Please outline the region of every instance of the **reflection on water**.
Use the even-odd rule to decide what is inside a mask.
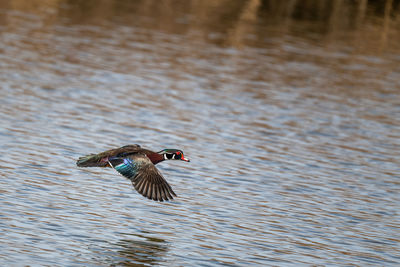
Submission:
[[[395,265],[399,264],[400,154],[400,99],[400,39],[399,1],[295,1],[254,0],[242,1],[130,1],[118,0],[90,1],[32,1],[0,0],[0,194],[0,265],[124,266],[274,265]],[[182,149],[192,160],[190,164],[164,162],[158,165],[178,196],[173,202],[155,204],[136,193],[128,181],[111,170],[75,168],[78,156],[136,142],[154,151],[173,146]]]
[[[97,259],[100,264],[105,264],[108,266],[152,266],[159,265],[168,249],[168,247],[165,240],[153,237],[150,237],[139,234],[127,235],[130,239],[123,239],[114,244],[108,244],[105,248],[99,249],[96,253],[100,259],[105,257],[105,259],[102,263]]]

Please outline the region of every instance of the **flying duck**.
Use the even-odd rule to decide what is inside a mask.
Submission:
[[[122,175],[130,180],[137,192],[150,199],[157,201],[164,201],[172,200],[173,196],[177,196],[159,171],[155,166],[156,164],[165,160],[182,160],[188,162],[191,160],[185,158],[183,152],[177,149],[164,149],[158,152],[154,152],[143,148],[139,145],[135,144],[136,145],[127,145],[119,148],[113,149],[97,154],[91,154],[79,158],[76,163],[78,167],[110,167],[114,169]]]

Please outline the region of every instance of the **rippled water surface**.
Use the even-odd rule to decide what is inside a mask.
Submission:
[[[282,4],[276,1],[2,1],[0,8],[0,266],[44,265],[49,266],[212,266],[217,265],[240,266],[279,266],[315,265],[397,266],[400,262],[400,19],[398,1],[288,1]],[[164,162],[157,165],[179,197],[168,203],[153,202],[135,192],[129,181],[110,169],[76,167],[75,160],[80,156],[134,143],[156,151],[166,148],[181,148],[192,162]]]

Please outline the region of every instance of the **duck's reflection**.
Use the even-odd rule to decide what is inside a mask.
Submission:
[[[153,266],[162,261],[163,257],[168,249],[168,245],[166,241],[162,239],[147,236],[144,234],[131,234],[126,236],[126,238],[119,241],[113,245],[114,250],[116,254],[111,260],[110,266]]]

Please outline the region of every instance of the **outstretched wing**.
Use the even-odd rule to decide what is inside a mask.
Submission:
[[[148,198],[157,201],[171,200],[176,195],[170,186],[158,170],[146,155],[142,154],[135,154],[125,158],[117,157],[109,159],[110,164],[122,175],[131,180],[134,187],[139,193]]]
[[[127,145],[119,148],[113,149],[108,150],[104,152],[96,154],[92,154],[85,156],[79,158],[76,163],[78,167],[109,167],[108,160],[108,158],[115,157],[124,157],[127,155],[133,154],[137,153],[141,151],[141,149],[140,145],[134,144],[136,145]]]

